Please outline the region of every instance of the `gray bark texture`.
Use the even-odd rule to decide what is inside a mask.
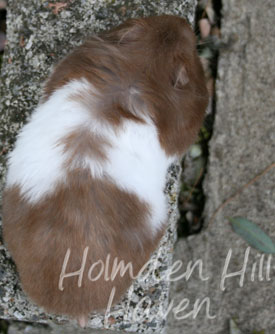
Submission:
[[[186,17],[191,24],[194,20],[195,0],[177,0],[171,1],[157,0],[153,1],[139,0],[129,1],[125,0],[69,0],[60,2],[50,1],[22,0],[10,0],[8,4],[7,31],[7,37],[8,43],[5,51],[1,77],[0,94],[0,190],[2,190],[5,182],[6,164],[7,153],[12,149],[17,134],[37,104],[41,95],[43,83],[51,71],[54,64],[84,40],[86,36],[117,25],[128,18],[164,14],[171,14]],[[137,280],[133,285],[121,303],[115,307],[106,324],[104,324],[104,314],[94,314],[88,322],[88,329],[110,329],[120,332],[163,332],[166,322],[164,313],[167,307],[168,301],[169,282],[163,278],[172,262],[173,245],[175,240],[175,225],[178,216],[177,205],[177,200],[180,169],[180,165],[173,165],[167,176],[167,185],[166,192],[170,207],[170,226],[154,256],[156,260],[154,273],[146,280]],[[1,239],[0,250],[0,317],[4,319],[12,319],[49,324],[51,323],[55,333],[74,333],[78,332],[73,322],[64,317],[49,315],[29,301],[21,289],[19,280],[13,263]],[[149,318],[138,303],[145,296],[149,296],[152,302]],[[9,333],[25,330],[43,332],[42,328],[38,329],[14,324],[10,328]],[[132,313],[139,308],[139,320],[133,320]]]
[[[203,276],[206,280],[199,278],[197,267],[188,281],[184,277],[171,285],[171,298],[177,306],[185,297],[191,304],[184,310],[184,303],[181,304],[183,311],[176,314],[170,313],[168,334],[182,333],[191,334],[229,334],[230,319],[234,319],[242,333],[260,333],[271,334],[275,332],[275,287],[274,254],[269,263],[267,253],[261,261],[262,253],[252,248],[248,249],[248,244],[233,231],[227,217],[242,216],[252,221],[262,228],[275,241],[275,168],[271,169],[243,191],[217,214],[214,220],[210,223],[212,215],[216,208],[267,167],[274,163],[275,141],[275,75],[275,27],[274,23],[275,11],[274,0],[258,0],[225,0],[223,5],[222,38],[225,45],[221,50],[218,69],[217,96],[217,106],[213,137],[210,144],[210,153],[208,171],[204,184],[204,188],[207,201],[204,213],[206,225],[203,232],[186,240],[180,240],[177,245],[175,259],[183,261],[183,273],[186,269],[189,261],[201,260],[203,264]],[[232,253],[228,263],[227,274],[244,270],[244,281],[241,285],[240,275],[227,278],[225,282],[225,290],[221,289],[222,273],[231,249]],[[205,303],[197,315],[191,312],[197,299],[201,301],[207,297],[210,301],[210,315],[215,315],[214,320],[207,317]],[[244,258],[247,251],[247,264]],[[175,316],[182,318],[175,321]]]

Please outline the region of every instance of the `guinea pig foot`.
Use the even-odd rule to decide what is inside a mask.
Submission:
[[[85,328],[87,324],[88,319],[87,316],[83,316],[85,315],[78,317],[77,320],[78,323],[81,328]]]

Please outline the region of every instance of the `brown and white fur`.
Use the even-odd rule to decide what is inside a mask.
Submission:
[[[9,154],[9,167],[3,205],[3,222],[4,240],[16,264],[24,290],[33,301],[48,311],[78,318],[82,324],[91,311],[106,309],[112,287],[116,287],[115,304],[131,284],[132,278],[128,271],[123,276],[117,275],[113,281],[100,278],[93,281],[88,279],[88,269],[99,260],[105,262],[108,255],[111,265],[115,258],[133,264],[133,272],[136,276],[156,247],[166,227],[167,211],[164,189],[167,169],[173,160],[180,157],[196,137],[204,116],[208,100],[203,70],[196,52],[195,35],[184,19],[170,15],[130,20],[116,28],[97,37],[92,37],[61,61],[56,67],[45,86],[43,98],[30,119],[19,134],[14,150]],[[80,270],[84,249],[89,246],[81,288],[78,284],[78,276],[66,277],[63,282],[64,290],[59,289],[59,279],[66,252],[70,248],[70,257],[65,272],[74,272]]]

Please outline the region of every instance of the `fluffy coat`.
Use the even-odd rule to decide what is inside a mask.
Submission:
[[[167,206],[164,193],[166,171],[172,161],[180,157],[195,139],[202,122],[208,101],[208,97],[202,67],[196,52],[196,42],[194,34],[185,20],[170,16],[133,19],[110,31],[90,38],[58,64],[45,86],[43,98],[28,122],[20,132],[14,149],[9,156],[9,167],[3,205],[3,225],[4,239],[16,264],[24,290],[31,299],[47,311],[77,317],[81,324],[91,311],[106,309],[112,287],[116,288],[114,302],[117,302],[130,285],[133,278],[129,270],[109,281],[100,275],[100,266],[94,266],[93,274],[88,270],[96,263],[106,263],[107,257],[111,264],[117,259],[131,264],[135,276],[149,259],[165,230],[167,219]],[[66,272],[76,272],[81,268],[84,251],[88,248],[81,287],[77,285],[80,276],[64,277],[62,291],[59,287],[60,275],[66,253],[70,250]]]

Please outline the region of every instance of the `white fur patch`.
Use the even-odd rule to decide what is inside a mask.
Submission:
[[[151,225],[154,232],[158,230],[166,220],[167,212],[166,197],[165,199],[164,190],[167,170],[171,162],[166,155],[159,143],[157,132],[155,126],[148,121],[149,124],[142,124],[130,121],[125,121],[124,125],[120,130],[117,137],[114,139],[113,146],[108,152],[109,162],[104,169],[113,179],[119,187],[134,193],[141,199],[150,204],[152,213],[152,218]]]
[[[65,175],[65,171],[63,165],[66,160],[66,156],[63,152],[63,147],[57,143],[65,136],[76,128],[90,121],[89,115],[85,109],[78,105],[70,99],[71,94],[87,88],[87,83],[84,81],[74,81],[69,84],[56,91],[47,102],[37,107],[31,117],[29,123],[24,126],[18,136],[15,148],[9,155],[9,168],[7,176],[7,185],[11,186],[15,184],[19,184],[22,192],[26,198],[32,202],[36,202],[44,195],[52,191],[57,182],[61,182]]]
[[[157,231],[166,220],[167,210],[164,192],[166,172],[171,162],[160,145],[156,128],[149,119],[145,119],[146,124],[126,120],[116,133],[113,128],[106,124],[98,122],[86,105],[73,100],[72,97],[75,93],[89,91],[90,95],[94,91],[92,85],[85,80],[73,81],[56,91],[45,103],[37,107],[28,124],[24,126],[18,137],[14,151],[9,156],[9,168],[7,178],[7,186],[20,185],[22,194],[32,203],[36,203],[44,196],[53,192],[57,183],[66,182],[66,171],[64,164],[68,157],[64,151],[64,146],[58,144],[65,137],[73,131],[82,126],[94,133],[99,134],[113,145],[105,151],[108,160],[103,162],[84,156],[81,161],[72,161],[70,168],[83,167],[89,167],[94,177],[101,178],[105,175],[109,176],[115,183],[120,188],[137,195],[141,200],[145,200],[151,206],[152,218],[151,225],[153,233]]]

